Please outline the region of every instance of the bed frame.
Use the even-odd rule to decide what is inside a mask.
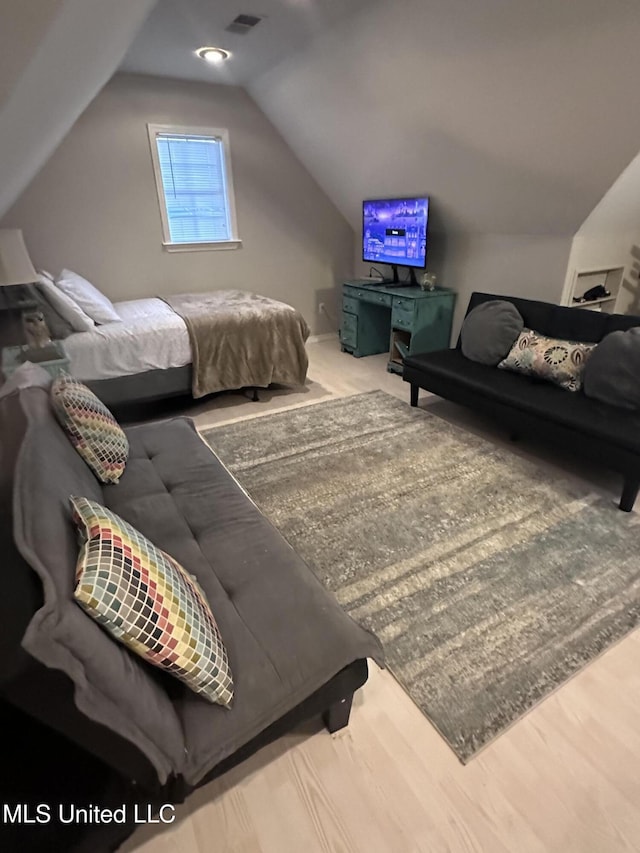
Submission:
[[[146,372],[109,379],[88,381],[86,383],[107,406],[115,406],[130,402],[143,402],[156,400],[168,397],[191,395],[192,381],[192,368],[190,364],[183,367],[151,370]]]
[[[87,381],[86,383],[103,402],[109,407],[115,407],[130,403],[150,402],[166,398],[181,396],[192,396],[192,364],[183,367],[153,370],[137,374],[123,376],[111,379]],[[255,402],[259,401],[258,388],[237,390],[251,390],[251,399]]]

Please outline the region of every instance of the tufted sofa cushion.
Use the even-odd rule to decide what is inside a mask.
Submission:
[[[259,510],[198,435],[191,421],[179,419],[168,422],[139,426],[127,430],[130,446],[129,464],[118,486],[104,488],[104,503],[177,560],[194,575],[208,598],[226,645],[235,685],[234,707],[230,710],[209,704],[178,683],[173,693],[173,702],[184,731],[186,755],[183,773],[187,782],[195,785],[211,768],[294,707],[355,659],[371,657],[382,663],[382,651],[377,639],[355,624]]]
[[[13,539],[20,554],[42,583],[43,603],[30,620],[22,640],[22,647],[34,658],[49,668],[64,672],[73,685],[75,705],[83,714],[134,744],[149,758],[162,782],[181,767],[184,757],[184,740],[180,720],[164,688],[132,654],[112,640],[74,601],[75,569],[78,553],[77,533],[72,519],[69,496],[76,493],[102,503],[104,491],[85,463],[74,449],[53,414],[46,389],[32,387],[15,392],[0,400],[0,420],[3,435],[19,430],[24,433],[13,474]],[[9,579],[14,572],[29,570],[23,565],[11,567],[5,564],[3,574]],[[42,704],[53,706],[60,697],[47,695]],[[3,465],[11,464],[3,457]]]

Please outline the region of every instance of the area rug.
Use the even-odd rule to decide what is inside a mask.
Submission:
[[[611,501],[588,494],[585,488],[505,449],[379,391],[260,417],[207,431],[203,436],[260,507],[355,620],[376,633],[384,645],[388,667],[464,763],[543,698],[637,625],[640,615],[640,529],[636,515],[619,512]]]

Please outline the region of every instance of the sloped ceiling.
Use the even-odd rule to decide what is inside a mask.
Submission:
[[[371,5],[372,0],[258,0],[226,0],[219,2],[208,0],[159,0],[155,8],[124,58],[121,70],[176,78],[243,86],[289,55],[304,48],[311,41],[326,31],[341,24],[350,15]],[[207,45],[219,46],[231,52],[232,59],[219,66],[211,66],[194,55],[197,48]],[[226,29],[242,13],[263,18],[255,28],[240,34]]]
[[[0,36],[0,216],[5,213],[42,166],[80,115],[117,68],[134,36],[156,0],[9,0],[3,0]]]
[[[640,153],[634,159],[610,188],[598,204],[591,212],[579,230],[577,236],[584,237],[610,235],[620,235],[635,231],[640,241]]]
[[[639,70],[640,62],[640,4],[626,0],[582,0],[578,3],[553,0],[398,0],[374,3],[307,47],[249,82],[249,91],[342,212],[357,227],[361,198],[429,192],[433,200],[431,226],[450,233],[572,235],[640,148]]]

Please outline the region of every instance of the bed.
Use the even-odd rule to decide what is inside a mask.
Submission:
[[[304,383],[308,364],[304,344],[310,331],[301,314],[288,305],[254,294],[233,290],[142,299],[113,303],[120,321],[95,326],[92,330],[69,335],[64,342],[70,361],[70,371],[91,386],[108,405],[190,393],[196,398],[224,390],[266,387],[271,384],[300,385]]]

